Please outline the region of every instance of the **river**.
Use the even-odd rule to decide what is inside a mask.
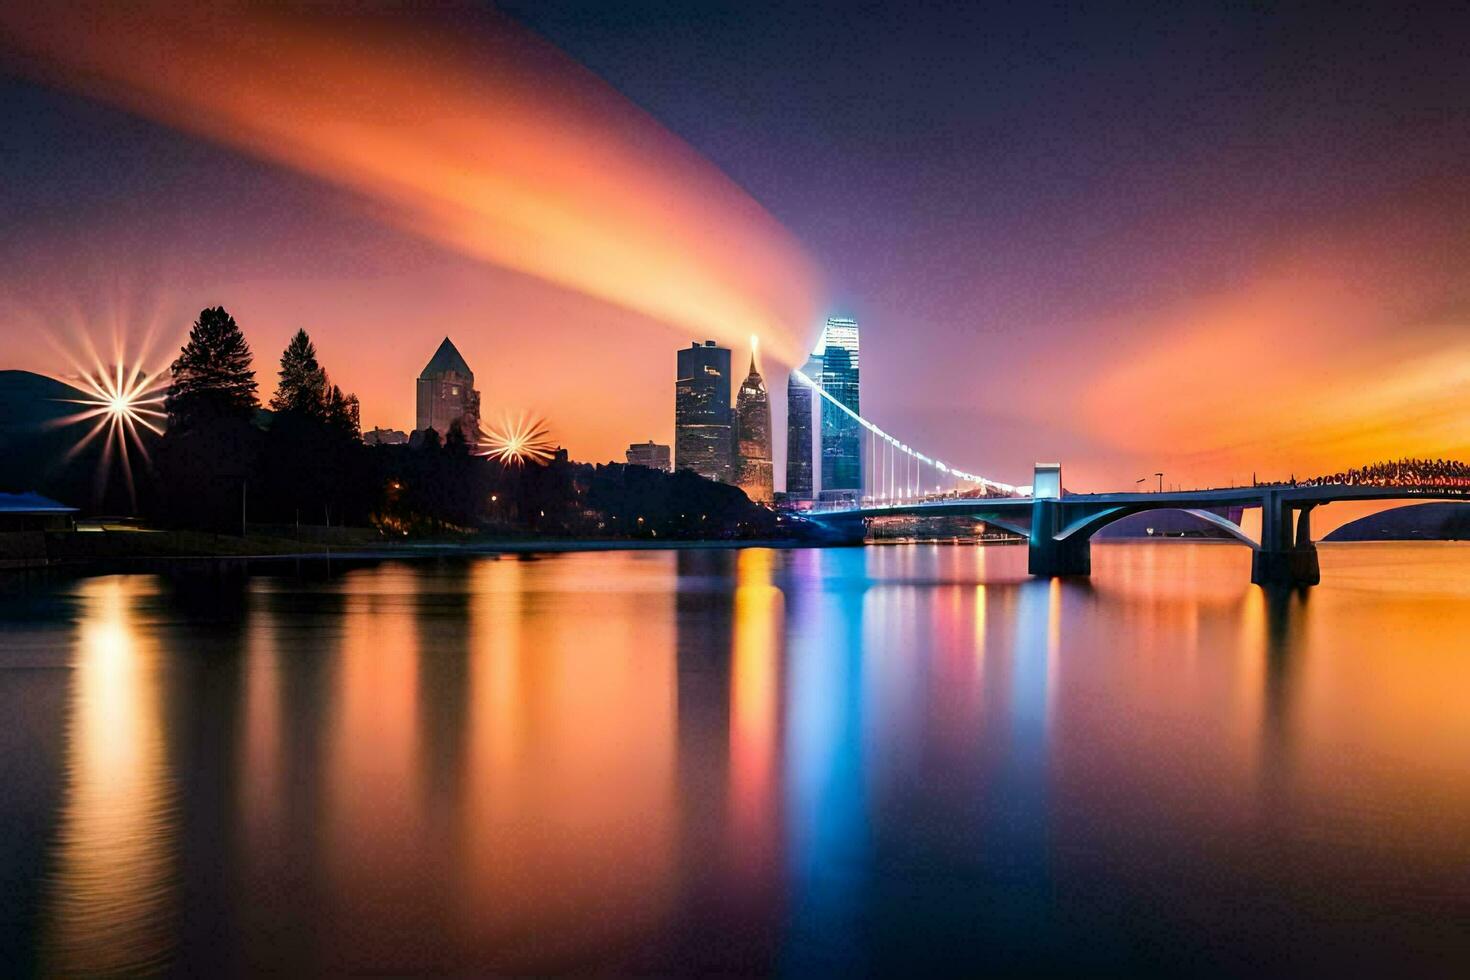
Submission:
[[[181,565],[175,574],[12,574],[0,580],[0,955],[17,972],[546,972],[1137,972],[1300,974],[1328,969],[1466,975],[1470,957],[1470,544],[1323,545],[1321,587],[1273,596],[1249,584],[1249,551],[1227,543],[1098,544],[1091,580],[1029,580],[1024,547],[899,545],[852,549],[647,551],[320,564]]]

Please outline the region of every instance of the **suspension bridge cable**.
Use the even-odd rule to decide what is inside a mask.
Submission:
[[[799,369],[791,371],[793,377],[810,386],[825,400],[856,421],[877,438],[884,440],[891,457],[895,452],[900,452],[913,459],[916,465],[920,463],[932,466],[937,472],[952,476],[962,481],[977,484],[983,489],[996,491],[1009,495],[1019,494],[1019,487],[961,470],[913,449],[847,406]],[[891,491],[897,489],[890,482]]]

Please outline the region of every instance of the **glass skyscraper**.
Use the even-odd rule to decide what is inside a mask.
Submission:
[[[788,377],[787,396],[787,429],[786,496],[792,500],[809,500],[815,497],[813,465],[813,441],[815,412],[819,410],[815,403],[819,397],[813,388],[799,379],[794,372]],[[821,376],[821,358],[814,355],[801,370],[807,377],[820,384]]]
[[[675,466],[680,469],[688,469],[713,480],[730,483],[733,477],[733,438],[731,396],[731,351],[710,341],[678,350],[677,359],[675,422]]]
[[[830,404],[821,410],[821,495],[827,497],[861,494],[863,476],[861,427],[858,421]],[[828,394],[855,413],[859,413],[859,328],[856,320],[843,317],[828,317],[816,354],[821,356],[820,384]]]

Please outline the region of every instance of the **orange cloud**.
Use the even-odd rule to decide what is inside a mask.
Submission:
[[[1445,306],[1447,274],[1418,255],[1389,248],[1352,250],[1319,242],[1296,255],[1278,255],[1273,267],[1226,295],[1196,299],[1181,308],[1138,317],[1129,343],[1115,350],[1086,383],[1080,406],[1099,440],[1122,451],[1144,455],[1166,453],[1175,467],[1214,480],[1258,470],[1263,478],[1310,474],[1402,455],[1470,457],[1470,311]]]
[[[347,17],[328,12],[256,5],[99,4],[15,5],[0,7],[0,38],[27,71],[37,77],[308,174],[361,195],[395,224],[463,253],[656,319],[687,334],[742,345],[756,333],[774,358],[793,364],[803,357],[820,290],[814,265],[781,226],[727,177],[590,73],[526,32],[499,19],[468,34],[427,26],[389,12]]]

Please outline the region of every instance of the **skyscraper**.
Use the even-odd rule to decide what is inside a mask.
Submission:
[[[675,417],[675,463],[678,469],[688,469],[714,480],[730,483],[733,475],[733,451],[730,368],[731,352],[711,341],[678,350],[677,365]]]
[[[736,407],[736,420],[738,437],[737,484],[753,502],[769,506],[774,498],[770,401],[764,382],[757,368],[753,345],[749,372],[738,392]]]
[[[466,440],[473,444],[478,438],[480,414],[480,394],[474,387],[474,374],[447,336],[421,373],[416,384],[416,431],[422,432],[430,428],[435,429],[441,439],[447,437],[452,427],[458,422]]]
[[[833,406],[824,406],[821,416],[821,492],[824,497],[861,493],[863,473],[861,427],[857,420]],[[856,320],[843,317],[828,317],[817,353],[822,357],[821,386],[830,395],[855,413],[859,413],[859,328]]]
[[[787,395],[787,426],[786,493],[789,500],[811,500],[815,495],[813,476],[813,430],[815,403],[818,397],[814,389],[793,372],[788,378]],[[802,369],[807,378],[820,383],[821,375],[821,358],[813,355]]]

